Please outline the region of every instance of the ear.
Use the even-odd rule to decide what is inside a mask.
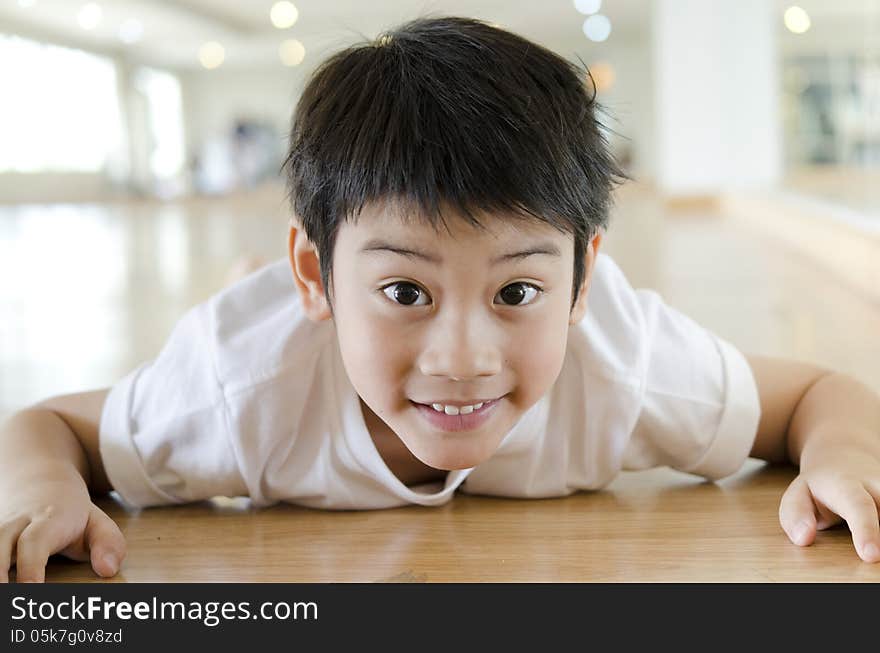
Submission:
[[[296,221],[291,220],[288,244],[288,252],[294,280],[298,292],[307,317],[316,323],[332,318],[332,313],[326,299],[321,278],[318,253],[314,246],[308,239],[304,231]]]
[[[585,271],[584,278],[580,287],[575,304],[570,314],[569,325],[575,324],[581,320],[585,315],[587,304],[587,296],[594,267],[598,252],[602,239],[602,231],[597,229],[597,232],[588,244],[585,254]]]

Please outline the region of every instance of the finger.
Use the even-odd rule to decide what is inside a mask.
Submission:
[[[863,483],[866,490],[872,498],[878,511],[878,515],[880,515],[880,478],[875,480]]]
[[[127,547],[125,539],[117,524],[103,511],[93,504],[89,516],[84,535],[85,542],[90,552],[92,566],[96,573],[104,577],[110,577],[117,573],[126,554]]]
[[[3,526],[2,530],[0,530],[0,583],[8,583],[10,568],[16,557],[15,552],[16,543],[22,532],[29,522],[29,517],[23,516]]]
[[[820,501],[814,497],[814,504],[816,509],[817,521],[817,530],[821,531],[832,527],[842,522],[842,518],[829,509]]]
[[[871,494],[874,499],[876,504],[880,507],[880,479],[872,479],[864,482],[864,486],[870,495]]]
[[[833,511],[845,520],[852,534],[853,542],[860,557],[867,562],[880,562],[880,517],[873,497],[864,486],[858,483],[819,482],[810,485],[811,492]]]
[[[16,551],[17,582],[31,582],[42,583],[45,579],[45,567],[52,550],[51,541],[51,527],[49,519],[38,518],[32,520],[19,536]]]
[[[807,483],[802,477],[798,476],[788,487],[781,498],[779,512],[779,518],[781,526],[791,541],[800,546],[810,545],[814,541],[817,528],[816,513],[816,508]]]

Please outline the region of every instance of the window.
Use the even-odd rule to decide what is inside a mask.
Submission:
[[[118,159],[122,148],[121,128],[116,71],[110,60],[81,51],[0,34],[0,80],[3,95],[0,110],[0,172],[56,172],[60,171],[99,172]]]
[[[139,68],[134,77],[134,85],[146,101],[151,147],[149,157],[150,169],[154,179],[159,183],[175,177],[180,173],[184,164],[184,147],[183,114],[180,83],[174,75],[163,71],[146,68]]]

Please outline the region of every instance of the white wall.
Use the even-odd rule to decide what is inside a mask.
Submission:
[[[753,185],[766,186],[778,181],[782,170],[779,71],[779,59],[776,45],[778,24],[773,6],[763,0],[658,0],[654,6],[652,63],[654,68],[658,184],[666,195],[713,194],[723,190]]]
[[[246,117],[267,122],[286,138],[293,109],[304,84],[304,73],[297,69],[272,66],[261,70],[222,70],[190,72],[181,75],[184,94],[184,109],[186,124],[185,136],[190,153],[210,139],[221,134],[228,134],[238,117]]]

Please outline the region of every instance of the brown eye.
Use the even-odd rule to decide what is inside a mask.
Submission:
[[[543,291],[535,285],[524,282],[518,282],[509,285],[504,288],[498,293],[498,297],[502,298],[505,304],[517,306],[530,304],[538,294]]]
[[[411,283],[405,282],[395,282],[382,288],[383,293],[394,302],[406,306],[426,305],[427,303],[417,304],[420,293],[427,299],[427,295],[417,286]]]

